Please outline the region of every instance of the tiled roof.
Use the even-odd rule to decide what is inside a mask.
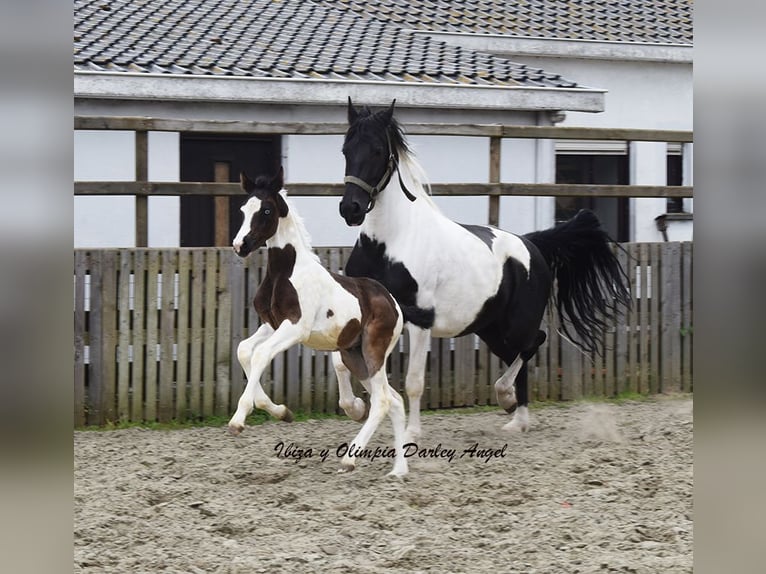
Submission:
[[[578,39],[610,41],[677,44],[693,44],[693,0],[523,0],[517,1],[491,0],[318,0],[321,4],[389,21],[405,28],[432,31],[519,36],[524,37]]]
[[[74,67],[76,71],[102,71],[219,76],[332,79],[535,87],[578,87],[575,83],[541,70],[512,62],[500,57],[473,51],[410,32],[398,25],[357,13],[360,3],[295,0],[74,0]],[[405,1],[396,4],[400,8],[408,5]],[[449,4],[443,2],[411,4]]]

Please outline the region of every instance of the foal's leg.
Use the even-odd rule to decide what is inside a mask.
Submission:
[[[379,425],[382,419],[389,411],[391,399],[386,389],[388,385],[384,367],[382,368],[369,379],[370,401],[370,410],[368,418],[351,444],[355,449],[363,449]],[[355,469],[355,460],[349,451],[342,459],[340,472],[351,471]]]
[[[263,390],[260,383],[260,377],[273,358],[279,353],[289,348],[303,339],[303,329],[298,325],[285,320],[273,334],[254,349],[250,359],[250,370],[246,387],[238,402],[238,408],[228,424],[229,430],[233,435],[237,435],[244,429],[246,416],[251,413],[254,407],[268,411],[275,418],[290,422],[294,419],[290,410],[284,405],[276,405]]]
[[[249,376],[251,370],[250,365],[252,355],[255,348],[258,345],[274,333],[274,329],[267,323],[263,323],[254,334],[240,342],[237,348],[237,356],[241,366],[245,373],[247,380]]]
[[[392,423],[394,436],[395,457],[394,468],[388,475],[400,477],[407,474],[408,470],[407,460],[404,456],[405,432],[405,425],[406,417],[403,400],[399,393],[387,383],[385,389],[388,394],[391,405],[389,413],[389,417]]]
[[[406,431],[405,442],[415,442],[421,434],[420,411],[420,402],[424,387],[424,376],[428,347],[431,335],[430,329],[423,329],[411,324],[407,324],[409,339],[408,363],[405,386],[409,402],[409,421]]]
[[[332,361],[338,381],[339,395],[339,405],[350,418],[358,422],[362,422],[366,418],[368,413],[366,403],[360,398],[354,396],[351,384],[351,376],[350,371],[347,366],[343,363],[340,352],[336,351],[331,354]]]

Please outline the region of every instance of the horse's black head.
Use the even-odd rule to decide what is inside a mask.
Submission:
[[[385,188],[394,172],[399,152],[407,150],[401,130],[393,116],[395,99],[387,109],[373,112],[366,106],[356,110],[349,96],[348,103],[348,117],[349,127],[346,134],[342,151],[345,157],[345,191],[340,204],[340,214],[350,226],[360,225],[364,220],[366,213],[370,211],[374,205],[376,196]]]
[[[244,173],[240,173],[240,180],[243,191],[248,194],[248,198],[241,208],[244,216],[244,221],[232,244],[235,252],[241,257],[245,257],[258,248],[264,246],[267,240],[275,234],[278,228],[280,218],[288,215],[288,206],[284,199],[279,193],[283,186],[284,182],[283,168],[281,166],[278,172],[274,177],[259,176],[253,182]]]

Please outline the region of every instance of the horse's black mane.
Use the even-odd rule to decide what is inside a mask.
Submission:
[[[381,110],[373,112],[367,105],[360,107],[357,111],[358,115],[356,120],[349,128],[345,136],[344,145],[353,137],[369,138],[373,134],[388,131],[388,133],[392,146],[399,156],[403,153],[409,153],[410,149],[406,141],[402,127],[398,122],[395,117],[391,117],[387,126],[385,117],[388,110]]]

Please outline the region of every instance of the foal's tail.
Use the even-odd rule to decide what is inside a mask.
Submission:
[[[588,210],[580,210],[573,218],[551,229],[530,233],[525,236],[537,247],[545,259],[558,286],[556,304],[564,331],[568,336],[573,337],[567,326],[569,322],[574,329],[579,346],[588,352],[599,351],[602,332],[620,311],[620,306],[627,310],[631,304],[628,278],[612,251],[612,241],[603,229],[594,213]]]

